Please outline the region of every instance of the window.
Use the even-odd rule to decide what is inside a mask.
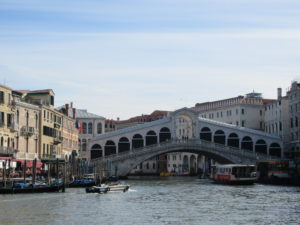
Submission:
[[[261,109],[260,111],[260,115],[261,117],[263,113]]]
[[[238,109],[236,109],[236,115],[238,115]]]
[[[244,120],[240,122],[242,122],[242,125],[240,126],[244,127],[245,125],[245,121]]]
[[[12,126],[13,122],[13,115],[11,114],[7,114],[7,126],[10,127]]]
[[[82,130],[83,134],[86,134],[87,132],[87,125],[84,121],[82,124]]]
[[[91,134],[93,133],[93,124],[90,122],[88,125],[88,133]]]
[[[54,96],[51,96],[50,103],[53,107],[54,105]]]
[[[100,134],[102,133],[102,123],[99,122],[97,125],[97,133]]]
[[[4,98],[4,92],[0,91],[0,104],[4,104],[5,103]]]
[[[241,112],[241,114],[244,115],[245,113],[245,111],[242,107]]]

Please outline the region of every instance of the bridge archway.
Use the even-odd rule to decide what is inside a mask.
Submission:
[[[121,152],[119,153],[123,152],[130,151],[130,143],[128,139],[129,138],[123,137],[119,139],[118,146],[118,152]]]
[[[220,144],[225,145],[225,135],[224,131],[220,130],[217,130],[214,135],[214,142]]]
[[[107,156],[111,155],[116,154],[116,147],[115,143],[111,140],[108,140],[105,145],[104,150],[105,148],[105,156]]]
[[[239,138],[237,134],[235,133],[231,133],[228,137],[227,145],[231,147],[239,148]]]
[[[132,139],[132,148],[135,149],[142,148],[144,145],[144,140],[142,136],[143,135],[137,134],[135,134]]]
[[[157,137],[156,133],[152,130],[151,130],[147,132],[146,137],[146,146],[153,145],[157,144]]]
[[[253,151],[253,142],[251,138],[252,137],[246,136],[242,139],[241,144],[241,148],[246,150]]]
[[[255,152],[260,153],[267,154],[267,145],[265,141],[261,139],[257,141],[255,145]]]
[[[269,148],[269,153],[272,157],[273,156],[281,157],[281,148],[279,144],[277,143],[272,143]]]
[[[212,140],[212,133],[210,129],[211,128],[205,127],[201,129],[200,135],[200,139],[203,140],[211,142]]]
[[[90,154],[91,159],[101,158],[102,156],[102,147],[98,144],[94,144],[91,149],[90,153],[91,155]]]
[[[165,127],[164,127],[160,129],[159,136],[159,141],[160,143],[168,141],[171,139],[171,133],[169,128]]]

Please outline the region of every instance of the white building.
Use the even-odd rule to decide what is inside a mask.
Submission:
[[[282,98],[282,89],[278,87],[278,99],[273,101],[269,103],[265,106],[265,132],[279,136],[282,138],[285,145],[290,141],[290,137],[289,110],[289,100],[286,96]]]
[[[218,121],[243,127],[259,130],[264,130],[264,109],[266,104],[272,101],[268,99],[263,99],[261,94],[253,92],[245,96],[240,96],[233,98],[226,99],[212,102],[201,103],[197,103],[192,109],[198,112],[201,117]]]
[[[177,175],[197,174],[197,165],[198,157],[201,157],[196,154],[185,152],[174,152],[176,153],[171,153],[167,154],[167,171],[170,173],[174,173]]]
[[[92,138],[98,135],[105,133],[105,118],[92,113],[87,112],[87,110],[83,109],[78,109],[77,112],[77,119],[80,127],[79,140],[79,152],[80,158],[86,160],[91,158],[91,153],[87,151],[87,142]]]

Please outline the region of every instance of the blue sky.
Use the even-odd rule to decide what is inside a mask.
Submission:
[[[0,0],[0,83],[5,84],[14,89],[40,89],[51,88],[56,92],[56,106],[72,101],[77,108],[85,108],[92,112],[108,118],[117,118],[126,119],[133,116],[149,113],[156,109],[173,110],[186,106],[192,106],[196,103],[233,97],[253,91],[261,92],[267,98],[276,98],[276,89],[282,86],[284,93],[292,81],[300,79],[300,0],[244,0],[88,0],[84,1],[72,0]]]

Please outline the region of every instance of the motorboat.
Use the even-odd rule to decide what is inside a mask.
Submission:
[[[130,185],[128,185],[118,181],[119,182],[111,182],[104,184],[102,184],[98,186],[87,187],[86,190],[87,193],[99,193],[116,192],[120,191],[125,192],[129,190]]]
[[[212,172],[211,177],[214,181],[216,183],[231,184],[246,185],[253,184],[256,180],[256,170],[255,165],[251,165],[233,164],[226,164],[224,165],[217,165],[212,167]]]

